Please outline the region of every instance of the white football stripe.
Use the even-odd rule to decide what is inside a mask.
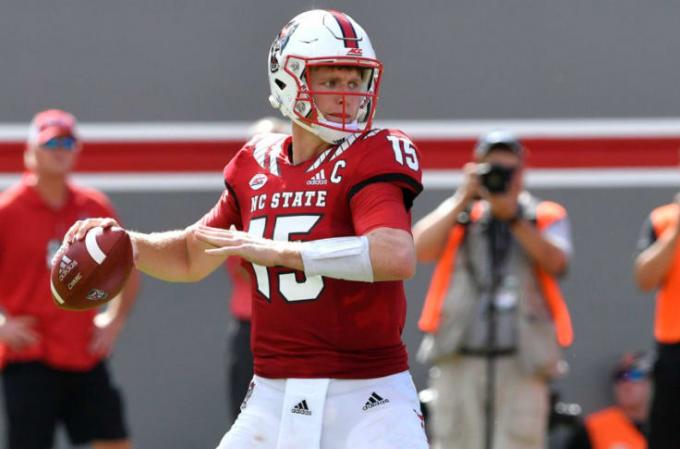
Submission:
[[[98,244],[96,240],[97,236],[103,232],[103,228],[99,227],[95,227],[88,231],[85,238],[86,248],[90,256],[94,260],[101,265],[106,258],[106,254],[102,251]]]
[[[53,283],[54,282],[50,282],[51,291],[53,296],[60,304],[64,304],[65,302],[61,297],[57,291]]]

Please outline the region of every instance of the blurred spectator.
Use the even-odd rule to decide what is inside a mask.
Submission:
[[[427,333],[419,350],[419,360],[433,364],[430,374],[430,387],[433,391],[430,413],[433,449],[544,448],[548,413],[548,381],[560,371],[562,364],[558,343],[566,347],[573,340],[570,318],[555,279],[566,270],[571,252],[569,225],[565,209],[556,203],[540,201],[523,189],[524,149],[515,136],[499,131],[484,136],[475,147],[474,160],[464,166],[464,182],[453,195],[415,225],[413,232],[419,261],[438,261],[419,323],[420,329]]]
[[[644,222],[638,245],[639,254],[636,259],[635,275],[638,286],[646,291],[658,288],[654,329],[655,338],[657,342],[657,358],[654,368],[654,391],[650,417],[650,432],[649,445],[650,449],[680,449],[680,433],[677,428],[680,421],[680,302],[677,297],[680,293],[680,251],[678,247],[678,237],[680,233],[680,194],[676,194],[673,203],[659,207],[653,210]]]
[[[576,431],[566,449],[646,449],[648,429],[647,422],[651,388],[651,362],[646,354],[626,354],[617,365],[612,374],[612,381],[615,401],[614,405],[587,416],[584,425]]]
[[[232,415],[232,419],[236,419],[243,399],[253,376],[253,358],[250,345],[251,318],[252,314],[249,271],[242,266],[241,258],[229,257],[225,265],[231,281],[232,289],[230,300],[230,310],[234,320],[234,326],[229,338],[228,351],[228,398]],[[253,124],[248,131],[250,136],[269,133],[290,133],[290,125],[282,120],[271,117],[264,117]]]
[[[62,310],[54,306],[50,291],[50,265],[66,231],[74,221],[91,216],[116,216],[108,199],[100,192],[74,185],[67,180],[81,149],[75,118],[69,113],[58,110],[48,110],[34,116],[24,155],[26,172],[20,181],[0,194],[0,328],[0,359],[7,425],[7,448],[12,449],[46,449],[52,447],[56,425],[64,424],[73,445],[90,444],[96,449],[126,449],[131,447],[124,421],[121,395],[111,382],[106,362],[135,299],[139,275],[133,274],[123,293],[103,312],[90,311],[72,312]]]

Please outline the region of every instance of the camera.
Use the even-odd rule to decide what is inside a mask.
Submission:
[[[492,194],[498,194],[507,192],[511,181],[515,171],[515,168],[497,164],[483,163],[477,166],[477,173],[480,178],[481,184]]]

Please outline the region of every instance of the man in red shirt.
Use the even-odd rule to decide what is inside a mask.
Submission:
[[[64,424],[73,444],[91,443],[95,449],[130,449],[122,413],[120,394],[110,381],[105,359],[111,351],[135,297],[138,274],[134,275],[123,294],[104,312],[89,311],[74,313],[58,309],[53,303],[50,291],[50,263],[73,220],[100,216],[117,217],[109,201],[101,192],[71,184],[68,179],[81,146],[76,130],[75,118],[71,114],[58,110],[49,110],[37,114],[32,123],[24,156],[26,172],[20,181],[0,194],[0,287],[0,362],[6,407],[8,448],[13,449],[45,449],[51,447],[56,424]]]
[[[365,30],[351,18],[338,11],[312,10],[298,15],[281,30],[270,49],[269,72],[272,105],[293,121],[291,134],[264,134],[253,137],[224,169],[226,189],[215,207],[196,224],[183,230],[149,234],[131,232],[137,268],[158,278],[176,282],[200,280],[222,264],[227,256],[238,256],[251,263],[253,302],[252,341],[255,375],[238,419],[222,440],[218,449],[257,448],[354,449],[426,449],[427,445],[417,394],[408,370],[407,355],[401,336],[407,309],[402,281],[414,275],[416,261],[411,229],[410,205],[422,189],[419,153],[408,137],[399,131],[371,129],[382,71]],[[77,222],[67,234],[67,242],[83,238],[89,227],[114,225],[115,219],[94,219]]]

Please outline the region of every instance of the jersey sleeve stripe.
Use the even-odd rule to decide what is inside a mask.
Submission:
[[[407,210],[411,208],[414,199],[422,192],[423,188],[422,184],[415,179],[407,175],[400,173],[385,173],[364,180],[356,184],[349,189],[348,198],[348,202],[350,202],[354,195],[370,184],[383,182],[390,183],[402,183],[408,185],[410,189],[403,188],[404,194],[404,199]]]
[[[226,188],[233,199],[236,207],[240,214],[240,207],[239,203],[238,198],[234,189],[225,181],[225,188]]]

